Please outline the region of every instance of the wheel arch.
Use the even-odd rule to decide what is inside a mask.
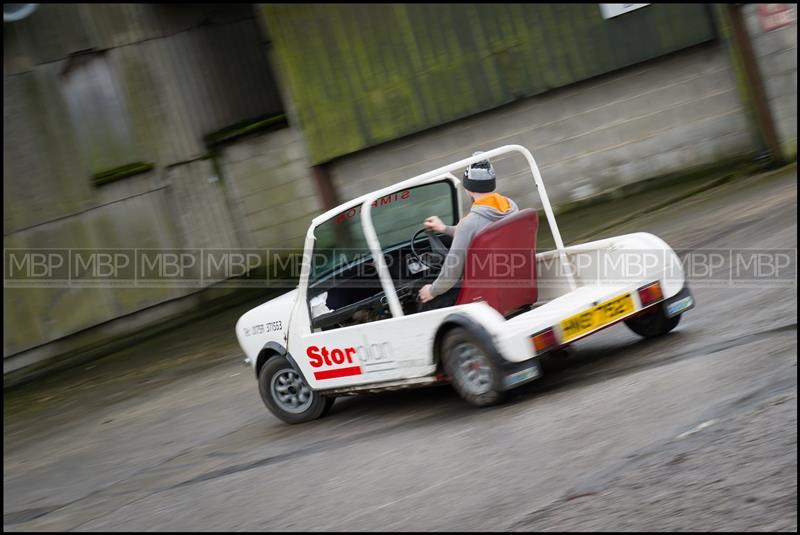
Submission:
[[[454,328],[461,326],[457,321],[445,321],[438,329],[435,335],[433,345],[433,361],[437,368],[438,371],[442,366],[442,345],[445,335]]]
[[[263,346],[257,358],[255,368],[255,375],[257,379],[263,366],[269,359],[279,356],[284,356],[299,375],[303,378],[303,374],[294,359],[284,346],[274,341],[270,341]]]
[[[435,334],[433,346],[433,356],[437,369],[441,367],[442,345],[445,335],[454,328],[460,327],[465,329],[478,339],[486,348],[489,353],[490,358],[499,363],[503,362],[491,335],[480,323],[468,315],[461,313],[454,313],[446,317]]]

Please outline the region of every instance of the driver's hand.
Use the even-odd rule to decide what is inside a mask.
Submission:
[[[431,293],[431,289],[432,285],[431,284],[427,284],[419,290],[418,296],[421,303],[426,303],[434,298]]]
[[[440,233],[444,233],[446,229],[446,226],[441,220],[438,216],[431,216],[424,221],[424,225],[426,230],[430,231],[434,231]]]

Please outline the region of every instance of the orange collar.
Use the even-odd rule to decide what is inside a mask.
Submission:
[[[495,192],[491,194],[474,201],[473,205],[488,206],[494,208],[503,213],[508,211],[511,207],[509,200],[505,197]]]

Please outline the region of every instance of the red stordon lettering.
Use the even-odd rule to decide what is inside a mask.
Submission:
[[[388,205],[396,201],[409,199],[410,191],[407,190],[399,193],[394,193],[380,198],[374,201],[371,205],[374,209],[380,206]],[[340,223],[359,214],[361,210],[361,204],[356,207],[350,208],[350,209],[337,215],[335,219],[336,223]]]
[[[324,346],[321,348],[317,346],[308,346],[307,353],[312,367],[317,368],[324,366],[330,366],[353,363],[353,354],[356,353],[356,349],[352,347],[341,349],[335,348],[330,351]],[[363,374],[359,365],[314,372],[315,379],[320,380]]]

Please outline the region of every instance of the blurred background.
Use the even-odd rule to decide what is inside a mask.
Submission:
[[[41,531],[490,530],[655,530],[796,531],[797,527],[797,49],[796,4],[4,4],[3,225],[4,529]],[[567,244],[635,232],[652,232],[691,258],[723,258],[714,269],[688,275],[698,305],[669,337],[644,341],[620,325],[577,343],[576,351],[545,360],[544,377],[516,391],[514,402],[484,410],[468,408],[449,387],[338,399],[326,419],[288,427],[267,412],[234,334],[234,324],[244,312],[296,284],[282,262],[299,249],[312,217],[357,196],[506,143],[522,145],[533,152]],[[524,207],[541,207],[523,158],[505,156],[494,161],[500,191]],[[175,257],[178,273],[142,281],[137,267],[115,263],[145,253]],[[790,259],[762,273],[751,259],[762,252],[767,260]],[[542,224],[538,248],[548,249],[549,230]]]
[[[532,150],[557,210],[630,184],[750,162],[773,166],[796,158],[796,26],[792,4],[381,5],[117,4],[6,4],[4,8],[4,249],[14,249],[289,249],[299,247],[311,216],[351,198],[486,149],[515,142]],[[193,286],[4,288],[4,375],[131,332],[242,293],[219,285],[220,276]],[[520,160],[495,161],[502,191],[524,206],[538,207],[538,198]]]

